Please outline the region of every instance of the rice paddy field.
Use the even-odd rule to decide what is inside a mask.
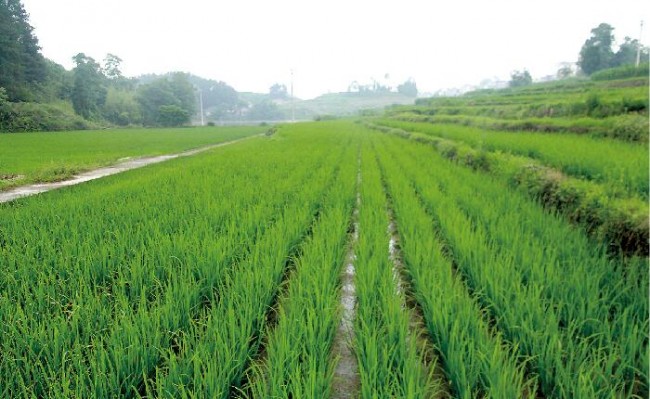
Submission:
[[[565,131],[543,132],[502,130],[446,121],[412,120],[412,115],[434,114],[449,104],[433,101],[391,109],[380,119],[327,121],[279,126],[275,133],[39,195],[0,204],[0,397],[33,398],[647,398],[649,393],[649,325],[647,235],[647,142]],[[228,139],[265,132],[261,127],[238,130],[214,130],[210,138],[187,132],[168,132],[171,142],[150,151],[176,150],[213,142],[221,131]],[[543,95],[568,105],[585,101],[574,85],[509,93],[520,111]],[[498,109],[508,92],[456,99],[452,106],[476,113],[476,106]],[[101,159],[79,146],[61,159]],[[103,161],[134,154],[132,147],[115,147]],[[597,118],[647,117],[647,96],[645,109]],[[29,167],[4,160],[19,173]],[[602,103],[615,104],[618,96],[607,94]],[[30,161],[34,171],[50,161]],[[564,114],[562,119],[598,117]]]
[[[200,129],[196,128],[158,129],[113,129],[89,131],[11,133],[0,133],[0,191],[29,183],[59,181],[70,177],[80,172],[103,166],[112,164],[121,159],[159,155],[179,152],[238,139],[256,134],[266,133],[268,127],[206,127]]]

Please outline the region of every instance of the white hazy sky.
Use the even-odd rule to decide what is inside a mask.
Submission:
[[[239,91],[267,92],[270,86],[277,82],[289,85],[293,68],[295,95],[302,98],[311,98],[323,93],[342,91],[354,80],[367,84],[373,78],[395,85],[413,77],[421,92],[478,83],[483,79],[496,77],[507,80],[513,70],[528,69],[534,78],[555,73],[562,62],[576,62],[580,48],[594,27],[603,21],[613,25],[618,43],[627,35],[638,39],[640,20],[646,21],[641,42],[647,43],[648,5],[642,0],[456,0],[449,1],[287,0],[56,0],[23,0],[44,55],[70,69],[73,55],[83,52],[99,61],[109,52],[123,59],[122,70],[126,76],[173,71],[184,71],[208,78],[224,81]]]

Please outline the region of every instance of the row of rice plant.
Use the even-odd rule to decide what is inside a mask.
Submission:
[[[4,205],[0,209],[0,267],[3,272],[0,281],[2,343],[0,392],[5,396],[89,397],[134,396],[144,389],[142,382],[160,362],[165,350],[178,350],[180,339],[202,321],[201,309],[212,305],[225,271],[251,248],[265,228],[288,203],[298,202],[305,183],[315,181],[322,184],[323,178],[314,179],[314,175],[331,176],[331,167],[319,167],[337,162],[341,156],[331,151],[313,151],[306,139],[288,147],[283,142],[271,140],[258,147],[252,143],[222,150],[190,160],[181,160],[41,197]]]
[[[335,200],[335,196],[329,195],[339,184],[341,173],[340,162],[333,162],[323,168],[328,172],[320,174],[303,185],[297,198],[280,211],[279,219],[258,241],[247,258],[236,264],[223,284],[219,286],[213,305],[204,312],[199,323],[179,339],[178,350],[165,353],[163,363],[147,383],[147,395],[159,397],[194,397],[227,398],[240,391],[246,368],[252,358],[258,351],[263,335],[263,328],[293,257],[297,256],[302,245],[322,223],[321,215],[324,209]],[[348,141],[339,136],[328,138],[330,145],[322,146],[320,151],[330,151],[334,148],[345,148]],[[305,140],[319,138],[314,131]],[[349,155],[339,160],[343,163]],[[346,154],[354,154],[347,149]]]
[[[520,397],[535,393],[536,379],[525,376],[524,363],[518,361],[515,350],[503,341],[500,333],[491,330],[489,319],[475,297],[471,295],[452,263],[443,256],[444,244],[439,241],[433,222],[419,202],[400,165],[381,147],[379,153],[384,176],[395,210],[403,254],[417,301],[421,306],[429,333],[441,354],[444,370],[450,382],[453,396],[462,398],[485,397],[497,398]]]
[[[410,145],[397,154],[395,139],[388,139],[395,161],[404,166],[404,175],[412,184],[448,245],[453,259],[471,287],[478,292],[483,303],[489,307],[499,329],[525,355],[530,356],[532,369],[538,374],[541,388],[545,395],[568,397],[601,397],[619,394],[631,395],[647,392],[647,298],[640,287],[648,284],[630,284],[636,277],[626,278],[625,273],[629,272],[645,281],[638,269],[630,271],[612,264],[595,245],[589,245],[579,231],[569,229],[553,216],[545,213],[536,205],[496,182],[451,165],[422,147]],[[485,214],[489,214],[500,204],[512,203],[510,207],[502,204],[495,217],[503,217],[509,224],[501,224],[494,220],[486,224],[470,218],[458,204],[468,202],[467,195],[480,197]],[[531,209],[527,212],[517,211],[516,201],[522,202],[519,207]],[[521,214],[538,212],[536,219]],[[560,250],[558,240],[551,237],[563,237]],[[442,179],[446,184],[443,192],[439,183]],[[553,257],[556,252],[562,252],[564,257]],[[523,231],[517,226],[532,226]],[[592,256],[585,256],[590,249],[594,252]],[[577,284],[567,289],[566,283]],[[535,229],[544,233],[530,233]],[[466,185],[468,189],[455,189]],[[568,282],[561,278],[568,275]]]
[[[477,170],[484,171],[526,192],[550,210],[559,211],[572,223],[581,225],[592,238],[607,245],[612,253],[648,255],[648,209],[647,202],[638,197],[628,197],[620,198],[617,193],[605,184],[564,175],[555,169],[545,166],[530,158],[496,152],[485,152],[474,149],[464,144],[432,136],[370,124],[369,127],[390,134],[415,141],[429,144],[444,157],[464,166]]]
[[[438,124],[452,124],[477,127],[490,130],[518,132],[571,133],[582,135],[587,135],[594,138],[607,137],[623,141],[647,143],[648,139],[648,117],[637,114],[615,116],[603,119],[586,117],[574,118],[546,118],[542,117],[509,119],[467,115],[432,115],[422,114],[415,110],[405,109],[401,111],[392,111],[389,116],[394,119],[413,122],[424,122]]]
[[[351,155],[357,153],[355,145],[349,147],[345,160],[341,166],[341,173],[320,214],[319,222],[314,228],[312,236],[305,240],[299,251],[300,257],[295,260],[295,268],[291,273],[284,292],[278,300],[277,313],[277,322],[266,326],[262,352],[248,370],[249,385],[243,388],[240,396],[258,398],[321,398],[330,396],[333,374],[337,359],[331,353],[335,332],[340,319],[339,302],[340,275],[346,249],[352,211],[355,199],[356,162],[352,162]]]
[[[537,159],[549,166],[555,167],[567,174],[608,184],[610,190],[626,196],[635,196],[647,199],[649,188],[648,153],[647,146],[607,139],[594,138],[570,134],[550,134],[527,132],[509,132],[489,131],[484,129],[450,124],[433,124],[382,119],[380,125],[423,133],[437,137],[463,142],[477,149],[505,152]]]
[[[400,278],[391,261],[388,248],[389,243],[387,201],[381,182],[377,162],[372,150],[367,144],[362,152],[359,221],[359,237],[356,249],[355,276],[355,284],[357,296],[354,347],[357,356],[360,380],[360,398],[385,398],[392,397],[415,398],[428,398],[436,396],[440,388],[433,373],[434,367],[424,367],[430,355],[422,347],[418,347],[418,342],[410,328],[410,309],[405,308],[404,292],[398,290]]]

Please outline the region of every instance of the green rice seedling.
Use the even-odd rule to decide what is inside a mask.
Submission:
[[[596,396],[622,392],[629,394],[640,386],[647,386],[645,380],[647,372],[643,371],[635,378],[638,361],[647,350],[647,342],[637,335],[615,338],[605,332],[609,329],[637,333],[645,329],[644,315],[629,316],[636,310],[648,309],[643,297],[633,297],[639,290],[632,290],[633,304],[626,303],[621,310],[628,306],[631,312],[624,311],[611,322],[611,314],[588,309],[607,303],[611,306],[617,302],[601,302],[602,284],[610,284],[613,291],[620,291],[618,281],[600,281],[601,275],[607,275],[608,262],[604,261],[592,263],[595,274],[585,274],[579,286],[573,287],[572,297],[577,299],[570,300],[568,293],[547,301],[549,291],[562,292],[562,269],[572,266],[565,263],[556,270],[549,269],[549,263],[519,265],[509,251],[501,251],[489,242],[490,233],[482,225],[471,222],[458,206],[450,183],[443,193],[438,187],[436,175],[454,174],[453,183],[459,185],[469,184],[475,192],[480,188],[479,179],[466,181],[458,179],[458,171],[434,158],[437,166],[435,175],[422,173],[422,159],[411,155],[398,158],[405,167],[405,176],[414,181],[414,187],[440,227],[441,232],[451,247],[454,259],[472,287],[481,291],[482,300],[490,306],[500,328],[508,339],[517,344],[523,353],[533,357],[544,393],[572,396],[579,392],[589,392]],[[531,248],[524,239],[510,228],[507,233],[503,229],[501,237],[510,237],[506,248]],[[527,268],[548,275],[556,274],[555,283],[522,278],[522,270]],[[621,353],[619,342],[634,343],[632,353]],[[587,288],[586,298],[576,294],[581,286]],[[494,195],[504,195],[508,189],[493,189]],[[497,201],[480,189],[483,194],[490,204]],[[599,323],[612,326],[593,329]],[[590,317],[599,317],[598,322],[593,324]],[[582,385],[577,385],[575,375],[584,376],[577,379]],[[587,334],[584,328],[591,328],[592,334]],[[585,305],[590,299],[596,306]],[[580,312],[583,308],[587,309],[587,314]]]
[[[598,139],[568,134],[560,134],[548,135],[543,133],[487,131],[483,129],[445,124],[409,123],[382,119],[381,124],[386,126],[424,133],[434,136],[463,142],[475,148],[521,155],[539,160],[546,165],[558,168],[566,174],[600,182],[609,185],[611,190],[616,190],[631,196],[636,196],[647,199],[649,187],[648,152],[644,146],[607,139]]]
[[[341,169],[336,163],[323,168],[323,173],[303,187],[302,196],[281,212],[280,219],[260,240],[250,255],[236,266],[219,290],[221,294],[219,300],[206,315],[204,324],[198,326],[187,336],[182,345],[183,351],[177,353],[169,352],[163,365],[150,385],[158,396],[172,397],[194,395],[213,397],[226,397],[240,391],[249,358],[257,353],[262,337],[262,331],[269,312],[268,307],[272,305],[287,271],[287,260],[296,254],[302,243],[322,224],[322,213],[336,197],[328,193],[338,190]],[[346,142],[339,141],[339,145],[345,147]]]
[[[381,183],[377,164],[370,148],[366,147],[362,153],[358,244],[355,250],[356,257],[355,268],[355,283],[357,295],[354,348],[358,359],[361,388],[360,396],[364,398],[391,397],[423,398],[433,396],[437,390],[432,370],[424,367],[426,353],[417,347],[417,341],[409,327],[411,310],[405,308],[404,292],[399,292],[399,278],[389,257],[388,248],[389,236],[387,229],[389,222],[387,210],[387,201]]]
[[[431,336],[442,357],[443,366],[455,395],[464,398],[486,396],[495,398],[506,397],[520,397],[535,391],[536,381],[524,373],[525,362],[518,362],[516,351],[503,341],[499,333],[491,330],[484,310],[470,293],[450,262],[442,254],[443,248],[437,238],[431,219],[419,203],[416,194],[403,177],[403,173],[397,163],[380,149],[379,153],[388,189],[394,203],[405,260],[413,283],[416,297],[422,305],[425,320]]]
[[[174,153],[263,133],[265,128],[248,126],[246,127],[219,127],[168,129],[115,129],[91,131],[13,133],[0,133],[0,190],[35,182],[54,181],[67,178],[79,172],[114,163],[123,158],[151,156]]]
[[[3,356],[1,362],[3,392],[31,392],[36,395],[66,395],[61,392],[78,392],[80,397],[132,396],[145,389],[143,382],[160,365],[165,350],[180,351],[185,336],[201,318],[201,308],[213,301],[225,266],[240,258],[246,249],[285,206],[284,201],[293,202],[292,196],[302,188],[297,169],[306,177],[338,157],[336,153],[321,152],[324,156],[310,157],[309,168],[298,154],[305,154],[305,146],[295,146],[292,154],[282,142],[273,139],[258,150],[253,142],[218,151],[223,157],[202,156],[132,172],[63,191],[4,205],[1,214],[3,237],[1,265],[4,273],[1,281]],[[260,195],[260,187],[264,187],[266,198]]]
[[[338,278],[346,247],[346,233],[351,215],[354,198],[354,163],[343,162],[341,176],[330,195],[334,198],[321,211],[319,223],[314,227],[313,234],[301,245],[300,258],[295,261],[295,269],[289,277],[286,291],[278,301],[277,325],[268,327],[262,355],[253,361],[248,372],[249,385],[243,387],[242,396],[258,398],[320,398],[329,396],[335,363],[330,355],[335,332],[338,322]]]

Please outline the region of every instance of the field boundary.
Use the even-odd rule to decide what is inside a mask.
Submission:
[[[245,140],[266,135],[267,134],[263,133],[233,140],[201,147],[177,153],[155,156],[123,159],[123,161],[109,166],[89,170],[75,175],[71,178],[60,181],[47,183],[37,183],[16,187],[4,192],[0,192],[0,203],[9,202],[19,198],[27,197],[61,188],[75,185],[146,166],[163,162],[173,159],[191,156],[216,148],[238,143]]]
[[[468,145],[451,140],[412,132],[369,123],[366,127],[383,133],[431,146],[439,154],[450,161],[478,172],[485,173],[507,180],[510,186],[520,189],[550,211],[562,214],[571,223],[582,226],[586,233],[597,239],[612,253],[621,253],[627,256],[639,255],[647,256],[650,250],[648,244],[650,229],[647,206],[639,197],[617,198],[607,193],[605,184],[566,175],[558,170],[526,157],[508,155],[501,153],[474,149]]]

